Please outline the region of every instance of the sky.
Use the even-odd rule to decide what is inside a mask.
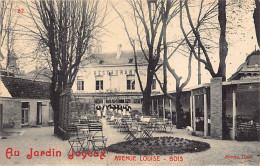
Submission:
[[[256,49],[258,49],[253,21],[253,17],[254,2],[251,0],[232,0],[235,4],[227,8],[227,29],[228,55],[226,60],[227,70],[227,78],[229,78],[245,60],[250,53]],[[123,24],[119,17],[117,13],[112,10],[109,16],[112,20],[111,24],[107,27],[109,32],[109,36],[105,36],[103,40],[102,39],[103,45],[102,50],[105,52],[115,52],[118,44],[122,44],[124,50],[131,50],[128,39],[126,33],[123,28]],[[185,80],[187,73],[187,58],[180,54],[176,54],[170,61],[171,66],[175,68],[177,73],[181,76],[183,76],[183,80]],[[112,1],[115,6],[124,17],[127,21],[127,25],[129,26],[129,31],[135,33],[135,28],[131,25],[133,24],[129,18],[128,12],[130,7],[123,1]],[[197,80],[198,68],[197,61],[193,57],[192,64],[192,77],[187,87],[197,85]],[[182,36],[179,26],[179,20],[175,19],[170,27],[168,27],[169,31],[174,31],[175,33],[168,32],[169,36]],[[202,74],[202,83],[206,83],[210,82],[211,77],[208,71],[205,70],[203,64],[201,64]],[[218,64],[218,59],[216,58],[211,61],[216,72]],[[218,57],[218,48],[211,54],[212,57]],[[218,42],[219,35],[215,35],[215,41]],[[174,86],[174,79],[171,79],[170,84]],[[199,12],[194,9],[193,12],[194,14]],[[190,28],[185,28],[187,32]]]
[[[226,60],[227,68],[227,79],[237,70],[238,66],[244,62],[248,54],[255,50],[257,44],[252,15],[253,15],[253,0],[232,0],[235,2],[241,2],[229,8],[227,13],[228,17],[228,25],[227,40],[229,45],[228,48],[228,55]],[[132,49],[130,45],[125,31],[123,27],[123,24],[118,15],[112,8],[111,5],[112,3],[124,17],[126,20],[131,35],[135,33],[135,28],[132,22],[129,18],[129,14],[131,14],[131,9],[125,1],[119,0],[110,0],[108,3],[108,10],[107,17],[105,22],[106,26],[104,31],[100,38],[102,42],[102,52],[116,52],[118,44],[122,44],[122,50],[130,50]],[[35,62],[29,61],[24,58],[33,53],[35,46],[35,41],[30,40],[26,35],[15,40],[16,49],[16,53],[21,60],[20,67],[27,72],[35,69]],[[177,53],[169,62],[179,75],[183,77],[184,81],[187,74],[187,57]],[[25,9],[24,14],[16,13],[15,15],[20,25],[18,29],[24,31],[26,30],[22,26],[30,26],[32,24],[26,16],[27,11],[25,6],[21,3],[15,2],[16,4],[14,10],[15,11],[22,8]],[[180,30],[178,17],[171,24],[168,29],[167,37],[170,41],[172,37],[183,37]],[[193,57],[192,64],[192,77],[188,86],[195,86],[197,83],[197,62]],[[204,68],[204,64],[201,65],[202,71],[202,83],[209,83],[211,76]],[[214,49],[210,56],[213,57],[218,57],[218,49]],[[212,60],[215,71],[218,64],[218,59]],[[170,86],[174,86],[174,79],[171,77],[169,82]],[[213,38],[218,43],[218,35],[208,38]],[[196,14],[198,10],[194,9],[192,14]],[[103,5],[106,1],[100,1]],[[4,48],[2,50],[3,54],[5,54]],[[186,27],[186,31],[190,30]],[[240,4],[243,7],[239,7]]]

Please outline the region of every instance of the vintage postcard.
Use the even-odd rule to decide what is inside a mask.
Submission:
[[[123,165],[159,165],[260,165],[260,160],[260,49],[260,0],[81,0],[0,0],[0,165],[102,165],[106,166]]]

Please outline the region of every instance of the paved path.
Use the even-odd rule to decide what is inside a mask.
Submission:
[[[53,127],[43,127],[41,128],[29,128],[21,129],[25,132],[21,135],[17,134],[18,135],[9,136],[8,139],[0,139],[0,165],[72,165],[96,165],[94,166],[105,165],[109,166],[116,165],[164,165],[235,165],[259,165],[260,159],[260,142],[244,142],[232,141],[205,139],[189,135],[188,136],[185,130],[176,130],[175,128],[173,133],[154,133],[154,136],[171,136],[203,141],[209,143],[211,147],[209,150],[203,152],[179,154],[174,159],[183,158],[183,161],[169,161],[171,156],[160,156],[160,161],[139,161],[145,157],[143,156],[136,156],[136,161],[116,161],[115,158],[118,154],[112,153],[108,153],[102,161],[99,157],[87,157],[82,160],[82,156],[73,158],[72,160],[68,159],[67,154],[69,149],[69,145],[67,141],[63,141],[53,136]],[[107,146],[119,142],[124,141],[125,134],[117,132],[115,129],[105,125],[104,128],[104,133],[108,138]],[[41,156],[30,159],[26,157],[29,152],[31,147],[33,150],[44,151],[50,150],[61,151],[61,157]],[[6,152],[7,148],[13,148],[13,155],[10,160],[6,158]],[[231,156],[235,155],[240,157],[240,159],[225,159],[226,155]],[[248,159],[242,159],[242,155],[252,156],[254,158]],[[14,151],[19,151],[19,156],[14,156]]]

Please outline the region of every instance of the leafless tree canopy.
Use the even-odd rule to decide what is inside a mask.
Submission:
[[[13,50],[14,38],[14,31],[16,23],[16,21],[13,16],[13,1],[9,0],[1,0],[0,3],[0,53],[2,57],[1,48],[5,47],[8,52],[5,58],[7,58],[7,62],[6,67],[7,69],[8,65],[9,60],[8,60],[12,50]]]
[[[54,112],[54,133],[58,134],[57,128],[59,125],[59,101],[61,92],[67,88],[72,86],[77,74],[81,60],[83,55],[87,53],[91,43],[102,28],[105,16],[106,6],[103,8],[98,0],[72,0],[68,1],[60,0],[37,0],[27,4],[30,16],[34,23],[36,28],[32,29],[27,28],[35,38],[37,38],[41,46],[47,49],[50,56],[49,66],[51,66],[52,74],[50,90],[51,102]]]
[[[199,58],[195,50],[187,36],[186,32],[185,32],[183,23],[182,22],[183,19],[182,14],[183,10],[179,10],[181,11],[180,16],[180,20],[181,20],[180,24],[182,31],[183,34],[188,45],[192,51],[196,59],[205,65],[205,69],[207,69],[210,73],[212,77],[222,77],[224,81],[226,78],[226,66],[225,62],[228,51],[228,44],[226,40],[226,0],[218,0],[218,3],[213,3],[212,5],[206,13],[206,15],[201,15],[201,11],[203,11],[203,6],[206,1],[202,0],[201,0],[201,4],[199,8],[200,13],[196,19],[197,21],[194,22],[190,11],[189,0],[184,0],[184,9],[188,19],[189,25],[192,31],[192,34],[194,37],[198,42],[199,46],[203,52],[204,58]],[[212,17],[210,16],[216,9],[217,8],[218,10],[218,23],[220,34],[218,45],[219,51],[219,62],[218,71],[216,72],[214,71],[210,57],[210,53],[211,54],[206,45],[207,45],[203,36],[201,33],[198,29],[201,23],[211,19],[215,16],[214,13]],[[196,27],[197,24],[197,29]]]
[[[149,115],[150,107],[150,102],[151,88],[153,77],[157,71],[156,68],[158,65],[163,47],[162,40],[163,42],[163,35],[165,31],[167,26],[172,18],[177,14],[179,9],[178,4],[176,0],[157,0],[159,1],[151,0],[144,1],[140,0],[126,0],[132,10],[131,14],[131,18],[136,29],[136,34],[131,35],[125,19],[121,13],[114,7],[115,10],[119,15],[124,25],[124,28],[128,37],[130,43],[133,49],[135,57],[135,65],[139,83],[140,84],[140,88],[143,93],[143,112]],[[138,67],[137,63],[136,52],[137,49],[136,44],[138,44],[139,48],[142,52],[148,64],[147,68],[147,72],[146,85],[143,87],[138,71]],[[162,20],[165,20],[165,24],[164,26]]]
[[[67,78],[68,83],[72,84],[74,82],[78,67],[82,57],[85,54],[89,47],[91,42],[95,37],[100,30],[101,30],[104,17],[101,13],[99,6],[100,6],[99,1],[90,0],[92,1],[81,0],[65,1],[60,0],[48,1],[43,0],[39,1],[33,2],[33,6],[28,4],[30,13],[33,20],[38,31],[31,30],[35,37],[37,37],[43,46],[47,47],[51,56],[51,60],[50,64],[52,67],[53,74],[63,74],[63,77]],[[63,82],[66,83],[62,85],[64,89],[67,83],[67,82]]]

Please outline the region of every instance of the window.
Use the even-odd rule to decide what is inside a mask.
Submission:
[[[119,99],[119,103],[124,103],[124,99]]]
[[[152,90],[156,89],[156,79],[153,79],[152,82]]]
[[[134,98],[133,103],[141,103],[141,99],[135,99]]]
[[[127,76],[127,90],[135,90],[135,80],[134,76]]]
[[[112,99],[112,103],[118,103],[118,99]]]
[[[84,90],[84,81],[82,80],[77,80],[77,90]]]
[[[29,102],[22,102],[22,124],[28,124],[29,122]]]
[[[97,80],[96,83],[96,90],[103,90],[103,80]]]
[[[98,104],[102,104],[103,103],[103,99],[95,99],[95,103]]]
[[[131,103],[131,99],[125,99],[125,103]]]

